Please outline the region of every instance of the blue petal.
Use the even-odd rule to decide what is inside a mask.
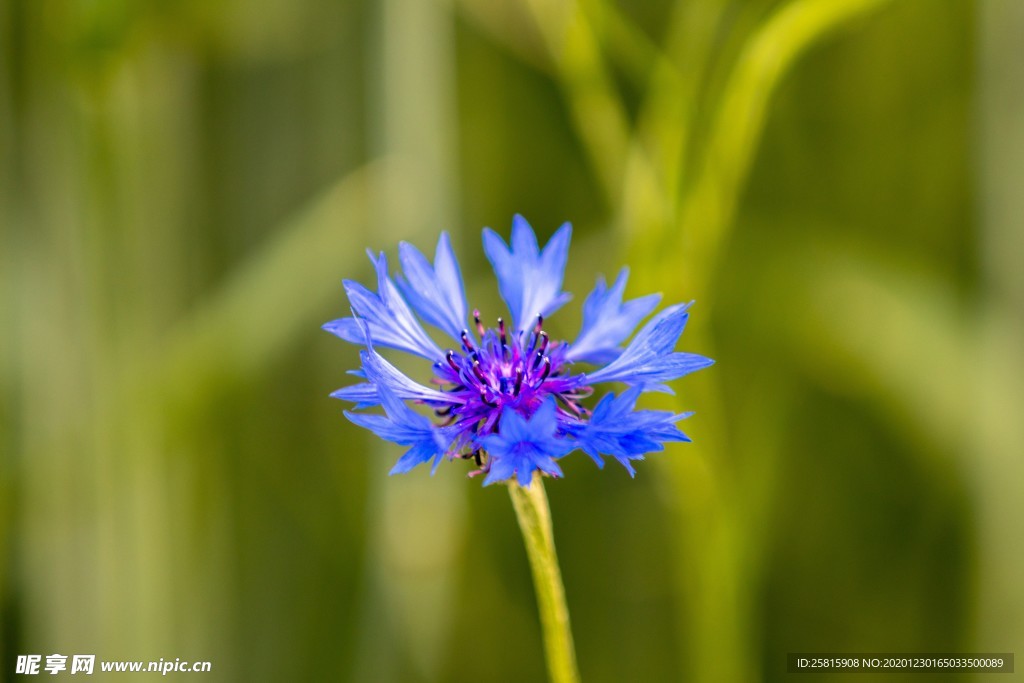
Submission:
[[[433,267],[413,245],[403,242],[399,246],[399,256],[402,267],[404,279],[398,279],[397,284],[415,311],[427,322],[437,327],[457,340],[466,325],[467,308],[462,276],[447,233],[442,232],[437,245]]]
[[[486,486],[494,483],[512,478],[515,475],[517,462],[512,457],[506,458],[494,458],[490,461],[488,473],[484,480],[483,485]]]
[[[451,394],[438,391],[415,382],[382,357],[376,350],[371,347],[360,352],[363,363],[363,369],[368,380],[379,387],[383,386],[390,390],[400,399],[424,401],[430,403],[441,403],[447,405],[454,403],[462,403],[462,399]]]
[[[401,474],[409,471],[418,465],[433,459],[434,462],[431,468],[431,474],[435,472],[439,463],[441,462],[444,451],[437,450],[434,444],[427,440],[426,441],[418,442],[411,448],[400,458],[389,472],[389,475]]]
[[[379,387],[383,387],[400,399],[418,401],[434,405],[448,405],[462,403],[462,399],[449,393],[441,392],[418,383],[408,377],[377,353],[372,346],[361,351],[362,371],[369,382],[354,385],[340,389],[332,393],[332,397],[359,403],[356,408],[367,407],[381,403]]]
[[[501,417],[499,433],[489,434],[478,439],[478,444],[486,450],[489,456],[489,472],[484,481],[484,486],[515,476],[521,485],[528,486],[534,471],[538,470],[560,478],[563,474],[554,459],[563,456],[575,447],[571,440],[555,437],[558,427],[554,399],[549,399],[543,403],[529,419],[523,418],[510,405],[504,408]]]
[[[689,416],[689,414],[675,414],[666,411],[644,410],[634,411],[637,399],[643,389],[638,386],[630,389],[618,397],[608,393],[597,405],[589,421],[569,428],[576,441],[576,445],[586,453],[602,468],[604,455],[613,457],[623,465],[632,476],[636,473],[630,461],[643,459],[645,453],[663,451],[665,442],[691,440],[675,426],[676,422]]]
[[[414,316],[389,276],[386,256],[382,253],[376,258],[369,256],[374,263],[378,278],[378,293],[373,293],[357,282],[346,280],[344,286],[354,312],[367,325],[372,343],[394,348],[432,360],[443,358],[441,351],[425,332]],[[351,317],[328,322],[322,328],[350,342],[359,344],[364,342],[364,335],[359,322]]]
[[[511,248],[492,230],[486,228],[483,233],[484,250],[496,274],[501,295],[509,308],[515,329],[524,330],[533,324],[539,315],[548,316],[567,302],[572,296],[561,291],[571,235],[571,225],[566,223],[554,234],[544,249],[540,250],[533,230],[523,217],[517,214],[513,220]]]
[[[329,397],[356,403],[355,409],[359,410],[374,406],[380,403],[376,388],[373,384],[367,383],[362,383],[341,388],[331,393]]]
[[[622,299],[628,277],[628,268],[623,268],[611,288],[607,288],[604,278],[599,278],[595,287],[583,305],[583,321],[580,334],[567,351],[567,359],[571,361],[582,361],[596,364],[611,362],[623,352],[618,346],[631,335],[640,321],[656,307],[661,298],[661,294],[650,295],[623,303]]]
[[[410,448],[397,462],[389,474],[407,472],[415,466],[433,459],[435,469],[451,445],[455,434],[450,430],[433,426],[429,419],[413,411],[400,400],[387,386],[379,385],[377,390],[385,411],[385,415],[368,415],[345,411],[346,417],[356,425],[369,429],[381,438]]]
[[[618,358],[605,367],[587,376],[587,381],[592,384],[616,381],[651,389],[660,384],[712,365],[715,361],[699,355],[672,351],[682,333],[688,318],[687,308],[691,304],[680,304],[665,309],[646,324]]]

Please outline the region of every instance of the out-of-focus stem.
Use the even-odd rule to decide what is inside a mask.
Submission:
[[[702,293],[731,227],[739,196],[756,151],[767,115],[768,105],[778,85],[794,64],[809,48],[831,32],[884,5],[891,0],[793,0],[774,12],[752,36],[734,66],[718,107],[703,160],[692,188],[683,199],[678,230],[666,235],[667,243],[661,253],[672,253],[674,258],[663,261],[664,270],[670,274],[675,271],[679,247],[688,242],[686,263],[696,270],[690,290],[696,296]]]

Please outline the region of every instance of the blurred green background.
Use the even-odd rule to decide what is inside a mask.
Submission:
[[[393,251],[400,238],[431,250],[439,229],[451,230],[473,304],[497,316],[499,300],[478,240],[484,224],[507,234],[512,214],[521,211],[545,238],[565,219],[576,226],[566,287],[577,296],[550,324],[571,339],[594,274],[632,265],[631,295],[662,290],[667,301],[697,299],[682,348],[717,358],[717,366],[677,383],[678,397],[649,396],[646,405],[697,411],[684,427],[696,441],[648,458],[633,481],[613,463],[601,473],[580,453],[565,460],[566,478],[548,485],[582,676],[585,681],[773,681],[785,679],[786,652],[1020,652],[1024,637],[1022,506],[1024,435],[1024,73],[1024,4],[1013,0],[358,0],[2,1],[0,11],[0,679],[11,678],[17,653],[94,653],[101,659],[211,660],[210,680],[534,681],[546,675],[529,570],[507,494],[466,480],[462,463],[391,479],[386,473],[401,451],[348,424],[328,392],[349,382],[357,351],[318,329],[347,311],[341,278],[372,279],[364,247]]]

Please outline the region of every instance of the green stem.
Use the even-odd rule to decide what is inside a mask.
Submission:
[[[513,480],[509,487],[512,501],[523,537],[532,571],[544,637],[546,656],[550,676],[553,683],[577,683],[579,679],[569,618],[553,537],[549,506],[541,476],[538,471],[529,487],[522,487]]]

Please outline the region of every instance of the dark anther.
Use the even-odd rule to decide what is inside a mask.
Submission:
[[[468,335],[468,330],[463,330],[461,334],[461,338],[463,346],[467,352],[474,352],[474,347]]]
[[[481,389],[480,394],[480,398],[483,403],[489,407],[496,408],[497,404],[489,400],[487,397],[486,391],[483,389]]]
[[[541,362],[545,357],[542,351],[538,350],[535,355],[532,365],[532,369],[536,369]]]
[[[446,416],[450,414],[452,410],[452,406],[448,406],[443,408],[434,410],[434,412],[437,417],[442,417]]]
[[[487,384],[487,380],[482,371],[479,361],[474,361],[472,368],[474,374],[478,380],[482,383]]]
[[[543,316],[538,314],[536,323],[534,329],[534,333],[538,335],[541,331],[543,326]]]
[[[543,360],[544,366],[540,380],[542,382],[548,377],[551,371],[551,362],[550,358],[545,356]]]
[[[513,394],[515,396],[519,396],[521,389],[524,377],[523,369],[519,366],[516,370],[516,376]]]
[[[472,456],[474,459],[477,466],[480,467],[482,466],[482,452],[478,449],[473,452]]]
[[[555,395],[558,400],[562,403],[578,417],[581,416],[581,407],[574,401],[568,398],[560,393]]]
[[[545,332],[541,331],[539,334],[541,341],[540,349],[541,353],[545,353],[547,349],[549,342],[549,335]]]
[[[457,372],[461,371],[459,367],[456,363],[454,359],[454,354],[452,350],[447,350],[446,357],[447,361],[451,368]]]
[[[539,337],[538,333],[531,334],[531,341],[529,349],[526,353],[527,357],[532,354],[536,348]]]
[[[498,325],[501,348],[502,358],[505,359],[508,357],[508,351],[506,330],[503,318],[499,317],[497,321]]]
[[[473,314],[474,319],[476,327],[481,338],[484,336],[485,330],[481,321],[480,317],[480,313],[478,309],[474,309]]]

